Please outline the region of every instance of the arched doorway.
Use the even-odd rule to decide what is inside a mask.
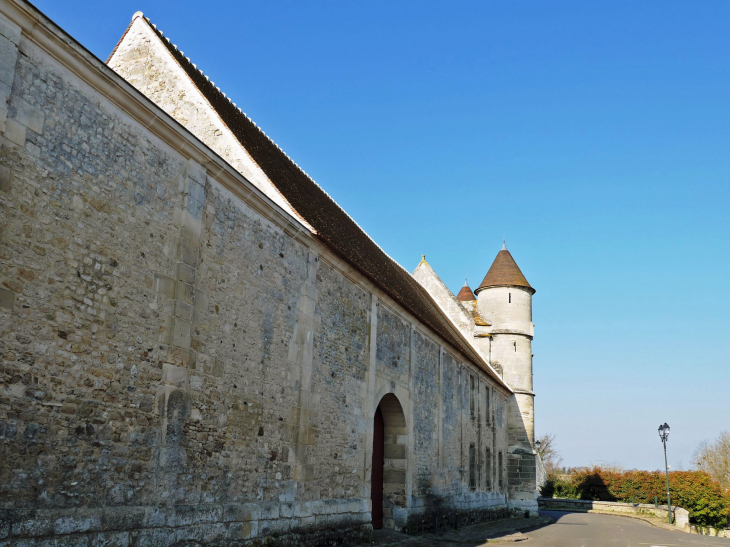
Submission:
[[[407,434],[405,417],[401,404],[395,395],[387,394],[381,399],[374,416],[373,457],[372,463],[371,484],[372,516],[374,528],[395,528],[394,507],[406,507],[406,450]]]
[[[372,514],[372,522],[374,530],[383,528],[383,482],[384,460],[384,422],[381,410],[378,406],[375,414],[374,421],[373,454],[372,463],[371,486]]]

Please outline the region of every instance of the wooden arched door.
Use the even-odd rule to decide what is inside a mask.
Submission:
[[[384,419],[379,406],[375,412],[374,421],[373,454],[372,462],[371,485],[372,515],[372,524],[374,529],[383,529],[383,480],[384,458]]]

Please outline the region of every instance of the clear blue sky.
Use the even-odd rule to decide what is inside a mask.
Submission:
[[[566,465],[585,465],[599,460],[655,470],[664,462],[656,428],[665,421],[673,427],[669,443],[670,465],[689,467],[696,444],[730,428],[729,268],[730,264],[730,1],[568,2],[428,2],[248,2],[125,0],[92,3],[64,0],[36,0],[38,7],[99,57],[105,60],[137,9],[146,15],[330,194],[390,254],[412,272],[423,254],[455,293],[467,275],[474,288],[483,277],[506,236],[508,247],[537,293],[534,298],[537,433],[554,432]]]

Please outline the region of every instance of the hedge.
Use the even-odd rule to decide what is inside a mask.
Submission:
[[[540,493],[546,497],[554,497],[591,500],[645,503],[653,504],[656,498],[659,504],[666,505],[666,476],[663,472],[631,471],[620,473],[595,468],[582,470],[572,475],[570,481],[549,479]],[[730,517],[730,491],[722,492],[719,483],[713,481],[705,472],[695,471],[674,471],[669,474],[671,500],[672,504],[689,510],[691,522],[703,526],[722,528],[727,524]]]

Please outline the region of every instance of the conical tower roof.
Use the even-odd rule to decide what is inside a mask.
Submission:
[[[468,285],[467,281],[465,279],[465,285],[461,289],[457,296],[457,300],[464,302],[476,300],[476,298],[474,294]]]
[[[535,290],[528,282],[510,253],[504,244],[476,292],[477,294],[482,290],[489,287],[508,286],[524,287],[530,290],[534,294]]]

